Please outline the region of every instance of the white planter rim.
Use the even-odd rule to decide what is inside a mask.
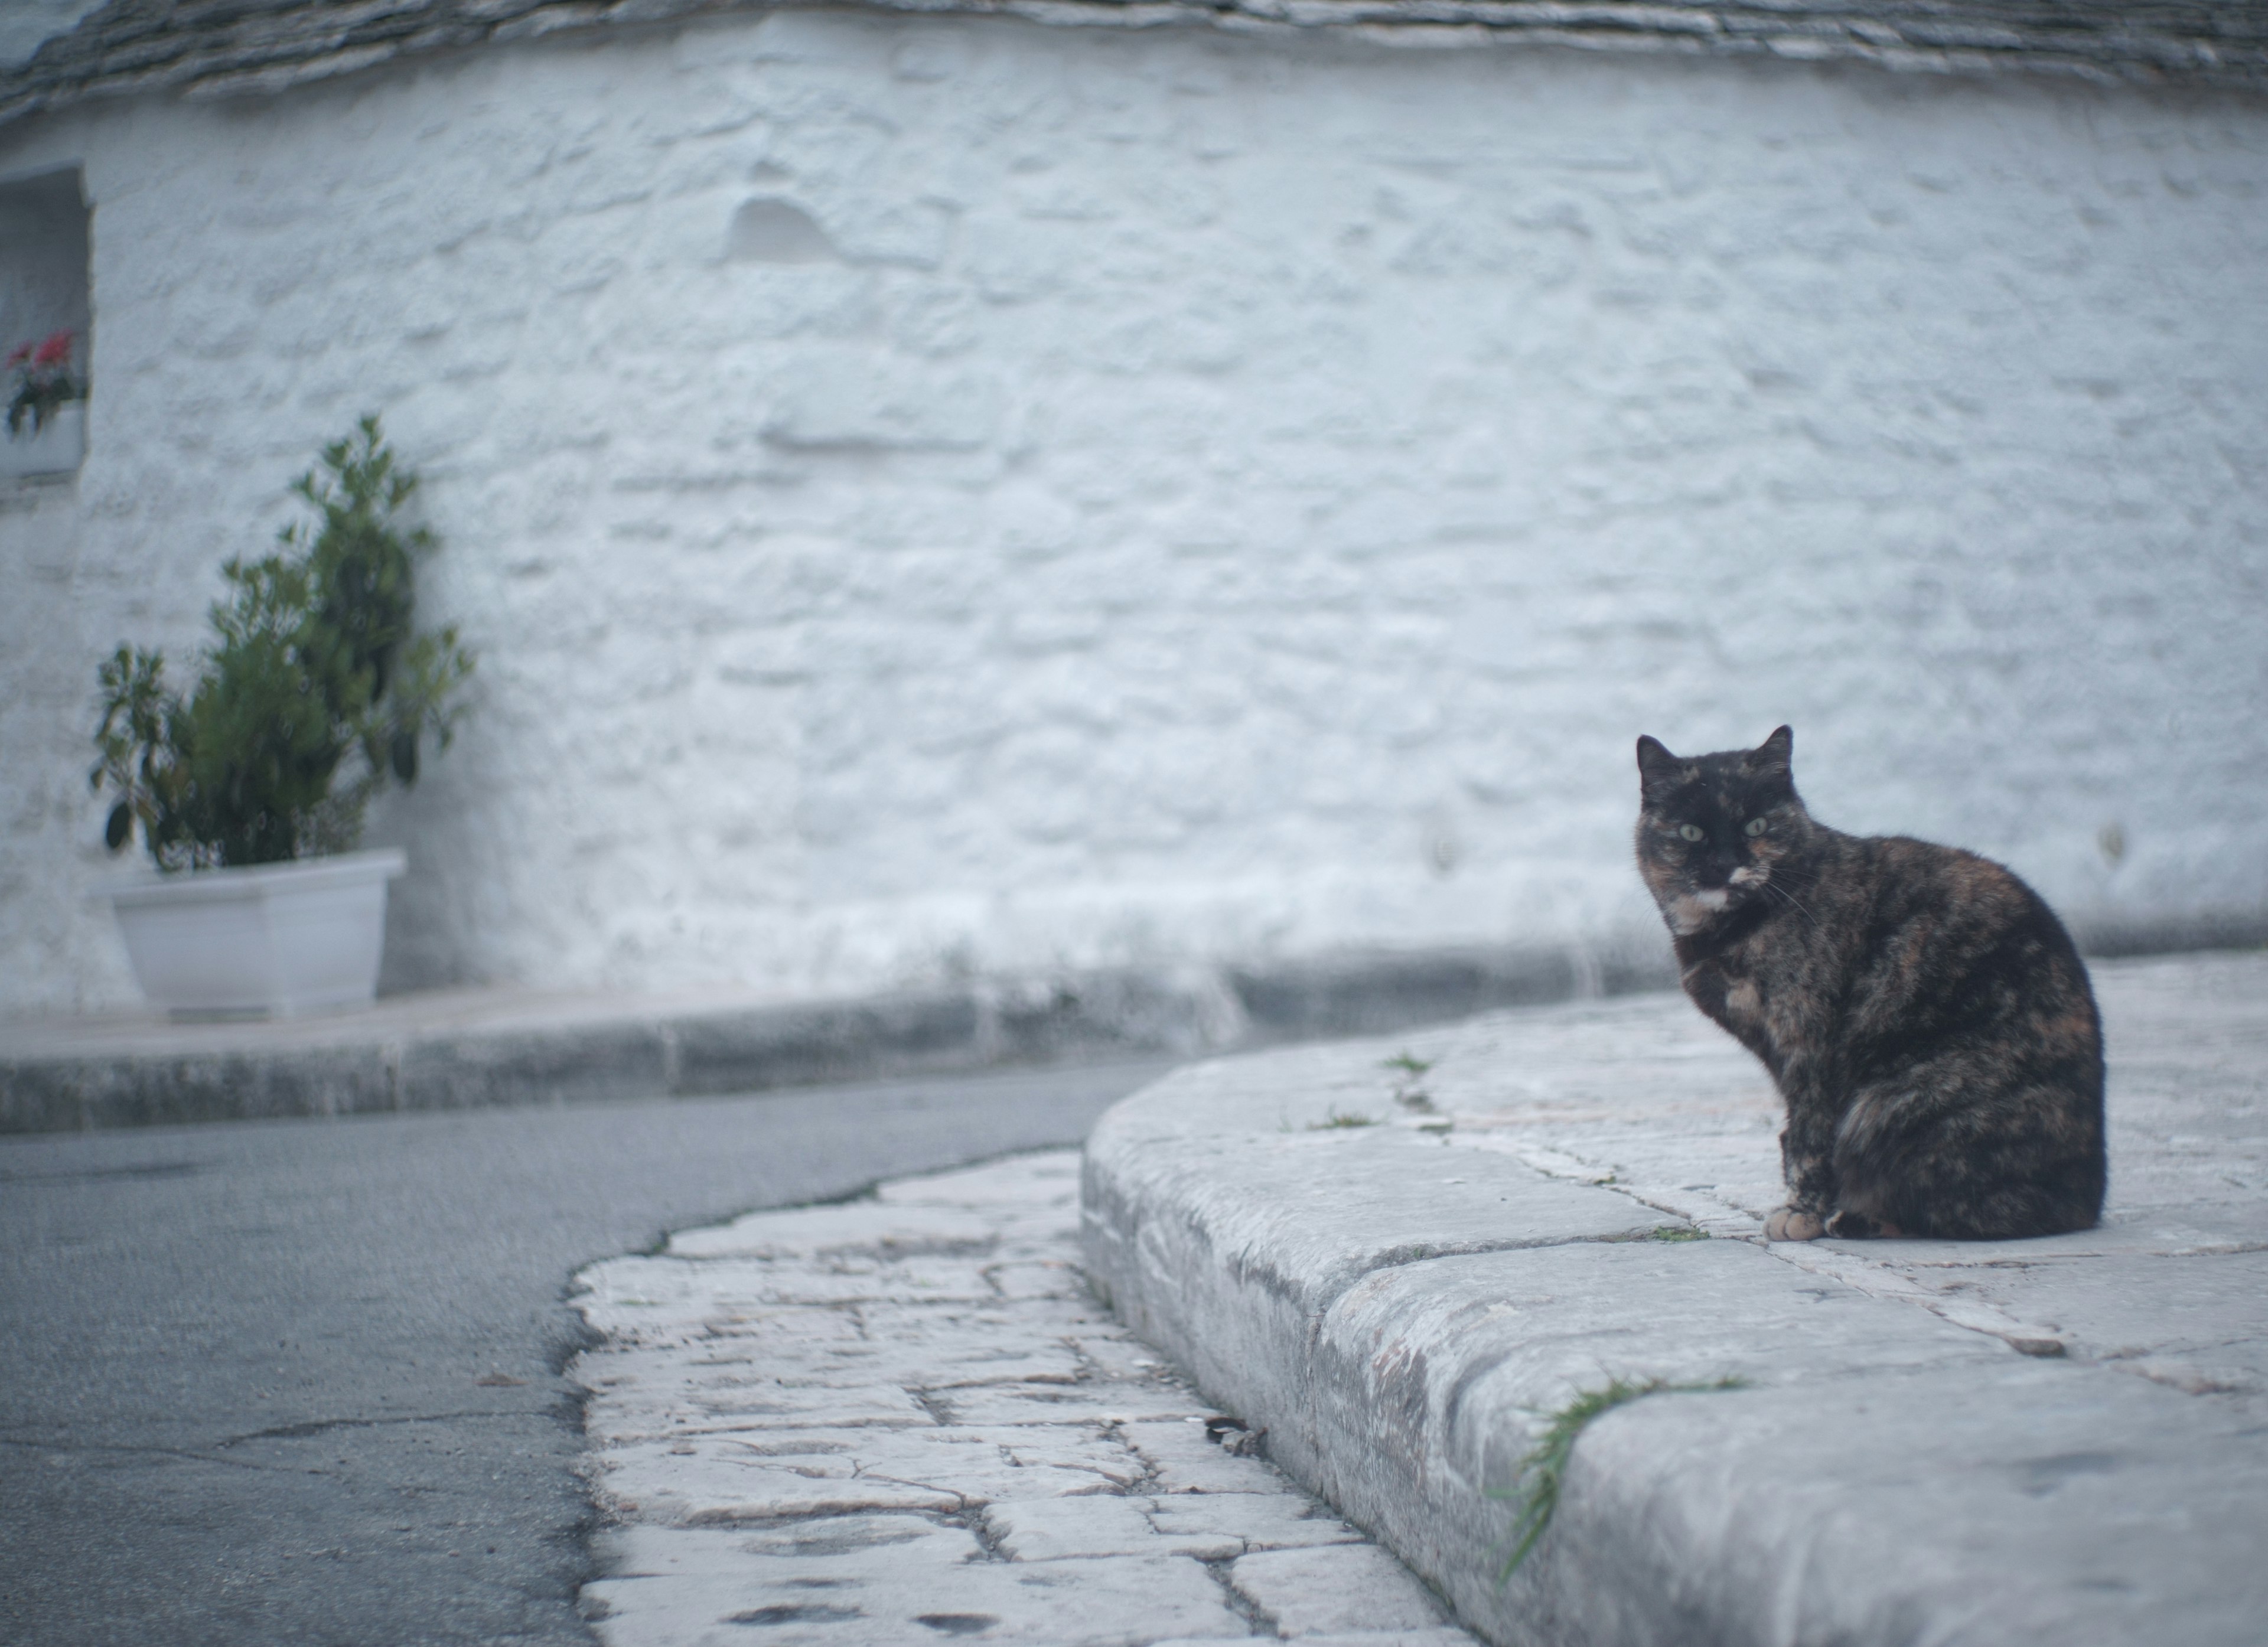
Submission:
[[[406,872],[406,854],[399,849],[387,849],[264,864],[166,873],[150,870],[109,879],[97,887],[98,894],[122,907],[147,907],[236,900],[261,888],[313,890],[333,884],[398,879]]]

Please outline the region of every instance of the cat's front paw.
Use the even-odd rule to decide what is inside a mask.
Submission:
[[[1823,1232],[1823,1221],[1815,1214],[1792,1208],[1780,1208],[1769,1216],[1764,1226],[1765,1239],[1770,1241],[1809,1241],[1818,1239]]]

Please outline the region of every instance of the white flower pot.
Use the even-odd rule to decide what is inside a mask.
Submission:
[[[176,1018],[289,1016],[368,1004],[374,996],[383,942],[387,881],[403,873],[407,860],[400,850],[379,850],[246,868],[140,875],[107,886],[137,980],[148,998]]]
[[[65,402],[43,421],[36,433],[31,429],[28,417],[16,433],[6,432],[4,420],[0,420],[0,479],[74,473],[81,465],[85,447],[85,408],[83,401]]]

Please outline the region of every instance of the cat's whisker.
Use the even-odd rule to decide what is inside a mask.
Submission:
[[[1764,890],[1774,893],[1804,915],[1816,929],[1819,923],[1817,918],[1809,908],[1784,888],[1768,881],[1764,884]]]

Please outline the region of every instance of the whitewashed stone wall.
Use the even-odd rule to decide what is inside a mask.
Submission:
[[[1101,964],[1646,934],[1651,920],[1626,859],[1635,734],[1713,748],[1793,721],[1806,792],[1829,822],[1954,840],[2006,857],[2082,921],[2144,921],[2268,909],[2268,107],[2235,98],[1338,40],[787,13],[590,46],[535,43],[237,104],[105,103],[0,133],[0,174],[81,162],[93,210],[95,399],[80,481],[0,498],[0,1007],[92,1009],[131,997],[106,913],[84,895],[107,868],[84,776],[95,661],[122,637],[193,647],[224,556],[262,545],[287,516],[284,484],[367,408],[428,477],[424,514],[447,542],[423,588],[482,653],[476,718],[375,835],[409,846],[387,978],[654,989],[731,982],[806,993]]]

